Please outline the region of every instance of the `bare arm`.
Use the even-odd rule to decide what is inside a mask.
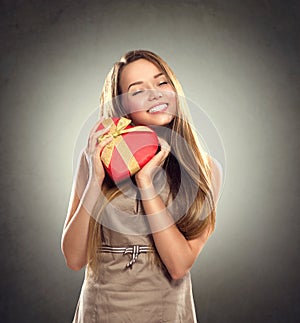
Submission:
[[[151,171],[163,162],[169,152],[162,150],[148,163],[140,174],[136,176],[138,185],[140,189],[143,206],[153,233],[152,233],[156,248],[162,260],[173,279],[180,279],[190,270],[197,257],[203,248],[211,232],[209,226],[198,238],[188,241],[178,229],[160,196],[156,194],[156,192],[151,180],[152,176]],[[158,226],[166,228],[162,230],[157,230]],[[219,176],[218,183],[221,183],[221,179]],[[220,174],[215,174],[215,177],[222,175]],[[218,192],[220,188],[216,188],[216,192]]]
[[[198,255],[204,246],[209,236],[209,231],[205,230],[200,236],[193,240],[187,240],[177,228],[176,224],[173,224],[162,230],[153,232],[152,235],[158,252],[163,262],[167,268],[170,274],[173,279],[180,279],[190,270]],[[157,225],[157,216],[160,217],[159,221],[170,222],[174,222],[165,205],[159,195],[157,195],[152,199],[143,200],[143,206],[145,211],[148,216],[148,220],[151,227],[156,231]],[[149,189],[152,186],[148,186]]]
[[[66,261],[68,267],[73,270],[79,270],[86,265],[87,261],[87,253],[88,231],[89,226],[90,214],[84,206],[75,190],[71,195],[70,202],[71,206],[66,219],[63,231],[61,243],[61,248]]]
[[[97,139],[101,134],[105,133],[107,129],[95,132],[99,124],[99,121],[92,130],[89,138],[88,147],[82,153],[76,177],[74,181],[70,199],[69,207],[63,230],[61,242],[61,248],[68,267],[74,270],[80,270],[87,262],[87,256],[88,236],[89,222],[93,207],[101,193],[101,187],[104,176],[104,170],[99,157],[100,152],[107,143],[111,141],[111,137],[97,145]]]

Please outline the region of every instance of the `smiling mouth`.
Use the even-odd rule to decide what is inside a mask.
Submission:
[[[150,113],[157,113],[162,112],[166,110],[168,106],[165,102],[164,104],[158,105],[149,109],[147,112]]]

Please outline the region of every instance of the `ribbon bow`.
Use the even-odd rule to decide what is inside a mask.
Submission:
[[[126,165],[128,165],[128,169],[131,175],[135,174],[140,168],[140,167],[136,159],[133,155],[130,149],[125,141],[122,137],[122,134],[134,132],[152,132],[152,130],[145,126],[136,126],[131,128],[125,129],[131,122],[131,120],[123,117],[118,120],[117,124],[115,124],[112,118],[105,119],[102,123],[105,128],[107,128],[110,126],[109,132],[103,135],[98,138],[98,142],[100,142],[107,138],[113,136],[112,141],[107,144],[102,151],[101,155],[101,159],[106,167],[108,167],[111,161],[114,149],[116,148],[120,154]]]

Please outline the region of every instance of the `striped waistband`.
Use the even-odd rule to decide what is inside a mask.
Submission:
[[[130,262],[126,264],[126,268],[131,267],[136,261],[140,253],[144,253],[153,252],[153,247],[149,246],[138,245],[134,245],[126,247],[112,247],[114,246],[103,245],[102,247],[98,249],[98,252],[111,253],[124,254],[122,255],[128,254],[132,254]]]

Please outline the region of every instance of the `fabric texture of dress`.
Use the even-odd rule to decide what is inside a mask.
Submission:
[[[192,292],[190,273],[186,274],[182,279],[173,280],[165,268],[158,266],[149,260],[149,253],[140,253],[132,266],[126,267],[133,255],[129,254],[102,253],[98,254],[101,260],[100,271],[97,277],[92,274],[87,278],[87,269],[76,308],[73,323],[174,323],[197,323]],[[126,247],[135,245],[154,246],[151,233],[147,234],[124,234],[124,230],[116,230],[113,224],[109,226],[102,225],[102,243],[109,246]],[[137,190],[132,187],[128,187],[125,194],[118,195],[113,201],[113,207],[126,213],[128,217],[127,221],[143,215],[142,203],[137,199]],[[162,199],[166,201],[168,191],[164,182],[164,187],[160,193]],[[113,211],[108,209],[106,216],[111,217]]]

